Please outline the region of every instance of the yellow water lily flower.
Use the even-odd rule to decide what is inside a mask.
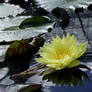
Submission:
[[[82,43],[81,42],[78,46],[77,39],[74,35],[71,36],[68,32],[65,38],[64,34],[62,39],[57,35],[55,39],[53,36],[51,43],[45,43],[43,47],[40,48],[40,54],[41,58],[36,58],[35,60],[40,63],[43,64],[44,64],[50,68],[53,69],[58,70],[66,68],[71,68],[79,65],[80,63],[80,61],[76,59],[78,58],[82,55],[83,55],[86,50],[88,42]]]

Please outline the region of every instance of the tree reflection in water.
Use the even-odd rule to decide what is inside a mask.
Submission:
[[[89,81],[88,75],[83,71],[77,68],[72,68],[70,69],[65,69],[53,72],[54,73],[47,74],[43,76],[43,80],[44,80],[48,79],[46,80],[51,81],[57,85],[57,84],[61,84],[61,86],[66,86],[64,85],[70,86],[77,87],[75,86],[82,85],[83,84],[83,80],[87,82],[88,81]]]

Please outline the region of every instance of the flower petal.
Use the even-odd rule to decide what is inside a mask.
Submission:
[[[71,36],[68,32],[65,38],[64,34],[62,40],[57,34],[55,39],[55,37],[52,37],[52,39],[51,43],[45,43],[43,47],[40,48],[40,53],[39,53],[41,57],[42,58],[34,59],[38,62],[44,64],[50,68],[57,70],[60,70],[61,69],[74,67],[80,64],[80,61],[76,60],[78,58],[82,55],[83,55],[86,50],[88,42],[82,43],[79,45],[77,45],[77,38],[73,35]]]
[[[79,60],[75,60],[71,62],[67,67],[68,68],[70,68],[80,65],[80,61]]]
[[[84,42],[86,43],[81,43],[78,48],[78,54],[77,58],[84,54],[84,53],[86,50],[88,43],[89,42]]]
[[[55,69],[51,68],[50,68],[45,71],[43,73],[44,76],[51,73],[57,71]]]

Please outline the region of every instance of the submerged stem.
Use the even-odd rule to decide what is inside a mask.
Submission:
[[[81,24],[82,30],[84,35],[88,41],[88,43],[92,48],[92,45],[85,31],[84,26],[80,17],[79,13],[77,13],[79,21],[80,21],[80,26]]]

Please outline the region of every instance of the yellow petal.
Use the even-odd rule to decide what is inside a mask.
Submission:
[[[40,48],[40,53],[39,53],[41,57],[42,58],[34,59],[38,62],[44,64],[50,68],[58,70],[66,68],[70,68],[76,66],[80,64],[80,61],[76,60],[78,58],[82,55],[83,55],[86,50],[87,46],[88,43],[86,42],[87,43],[82,43],[79,45],[77,45],[77,38],[73,35],[71,36],[68,32],[66,36],[63,35],[63,36],[62,40],[57,34],[55,39],[55,37],[52,37],[52,39],[51,43],[45,43],[43,47]]]
[[[45,71],[43,73],[44,76],[51,73],[57,71],[55,69],[51,68],[50,68]]]
[[[84,53],[86,50],[88,43],[89,42],[84,42],[86,43],[81,43],[78,48],[78,57],[79,57],[84,54]]]
[[[79,60],[75,60],[71,62],[67,67],[68,68],[70,68],[80,65],[80,61]]]

